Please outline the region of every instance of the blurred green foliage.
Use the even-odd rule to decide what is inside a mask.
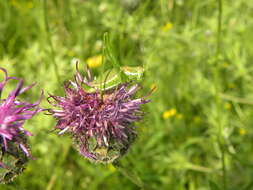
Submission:
[[[223,9],[222,13],[220,51],[217,51],[218,0],[198,1],[194,0],[62,0],[0,0],[0,66],[8,69],[10,75],[24,78],[27,84],[37,81],[37,84],[24,98],[35,100],[40,96],[40,90],[44,89],[46,95],[50,93],[63,95],[63,81],[70,79],[76,70],[72,60],[77,57],[83,65],[89,57],[102,55],[103,37],[104,32],[109,32],[114,55],[120,65],[143,65],[146,70],[143,82],[143,93],[148,92],[151,86],[157,86],[155,93],[151,96],[152,102],[144,108],[148,112],[143,122],[137,124],[139,137],[127,155],[121,159],[126,168],[140,178],[146,185],[154,189],[185,190],[217,190],[221,189],[238,190],[253,190],[253,146],[252,142],[253,132],[252,126],[253,122],[253,68],[252,64],[253,56],[252,34],[253,28],[253,5],[251,1],[241,0],[222,0]],[[29,163],[24,173],[9,185],[0,185],[0,189],[7,190],[55,190],[86,189],[91,190],[140,189],[110,165],[96,165],[89,162],[71,147],[71,142],[68,136],[59,137],[51,131],[56,123],[51,117],[41,114],[25,124],[25,128],[35,134],[30,139],[33,155],[37,158]],[[43,99],[42,106],[49,107],[47,101]],[[99,74],[99,69],[95,70]]]

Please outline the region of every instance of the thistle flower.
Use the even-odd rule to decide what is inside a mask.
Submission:
[[[0,143],[1,147],[0,154],[1,152],[0,163],[0,182],[4,183],[8,182],[23,171],[26,163],[31,156],[29,147],[27,141],[27,136],[31,136],[31,133],[25,130],[23,127],[24,122],[32,117],[41,110],[38,106],[40,102],[40,100],[34,104],[26,102],[21,101],[16,99],[19,95],[30,89],[34,84],[23,88],[23,80],[13,77],[8,77],[7,71],[1,67],[0,70],[4,72],[4,79],[0,83],[0,97],[5,86],[9,80],[17,80],[18,83],[15,89],[10,93],[6,99],[0,99]]]
[[[109,163],[124,155],[136,137],[136,130],[134,124],[135,121],[140,121],[144,114],[140,109],[141,105],[150,101],[142,98],[133,99],[134,94],[138,91],[139,87],[137,84],[131,86],[130,83],[124,83],[119,85],[111,90],[103,91],[96,89],[91,82],[81,75],[77,69],[75,77],[75,81],[66,82],[64,86],[65,92],[65,97],[50,95],[49,103],[60,109],[50,109],[49,111],[58,121],[55,128],[59,130],[59,134],[68,133],[72,135],[75,146],[83,156],[89,159],[89,160],[101,163]],[[93,92],[85,90],[84,86],[94,88]],[[88,70],[88,76],[90,76],[90,72]]]

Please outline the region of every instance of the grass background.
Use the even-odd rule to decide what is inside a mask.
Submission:
[[[143,65],[146,70],[142,84],[144,87],[143,94],[156,84],[157,89],[151,97],[152,102],[144,108],[147,113],[144,121],[137,124],[139,136],[127,155],[122,158],[122,163],[128,171],[139,177],[147,186],[154,189],[183,190],[253,190],[253,146],[252,142],[253,132],[253,84],[252,76],[253,44],[253,5],[251,1],[241,0],[208,0],[202,1],[190,0],[35,0],[0,0],[0,66],[7,69],[10,75],[24,78],[27,84],[37,81],[37,85],[22,98],[35,101],[39,96],[41,88],[47,93],[63,95],[63,81],[70,79],[75,71],[72,60],[78,57],[83,65],[89,57],[102,54],[103,36],[105,32],[109,33],[114,55],[120,65]],[[102,189],[106,190],[119,189],[129,190],[140,189],[111,165],[96,165],[83,158],[71,146],[69,136],[59,137],[51,131],[56,122],[51,118],[40,114],[25,124],[25,128],[35,134],[30,139],[33,154],[37,159],[30,162],[25,172],[9,185],[0,185],[1,190],[39,190]],[[49,107],[48,103],[43,99],[42,106]],[[95,70],[99,74],[99,69]]]

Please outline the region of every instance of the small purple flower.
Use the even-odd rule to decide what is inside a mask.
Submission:
[[[112,162],[116,159],[125,154],[129,147],[136,137],[136,130],[134,124],[134,122],[141,120],[144,114],[140,108],[141,105],[150,101],[143,98],[134,99],[133,97],[140,87],[136,84],[131,86],[130,83],[121,84],[111,90],[106,91],[102,93],[98,89],[93,92],[87,92],[83,87],[83,85],[87,85],[92,88],[92,82],[88,82],[77,70],[75,77],[75,81],[66,82],[64,86],[65,92],[65,97],[51,95],[49,98],[49,103],[58,108],[53,110],[51,108],[49,111],[58,121],[55,128],[61,131],[58,134],[69,133],[73,136],[73,140],[76,147],[82,155],[92,161],[104,163],[108,163]],[[88,77],[90,74],[88,70]]]
[[[25,121],[31,118],[37,113],[42,110],[38,107],[40,100],[32,104],[32,103],[24,102],[15,98],[21,94],[28,90],[36,84],[33,84],[23,88],[23,80],[13,77],[9,77],[6,70],[0,67],[0,70],[4,72],[4,79],[0,83],[0,130],[1,160],[0,162],[1,170],[4,170],[0,176],[1,177],[0,182],[4,183],[9,181],[18,174],[22,172],[25,164],[31,156],[29,148],[27,141],[27,136],[31,136],[31,133],[27,131],[22,127]],[[10,80],[17,80],[18,83],[15,89],[4,99],[1,98],[1,95],[5,86]]]

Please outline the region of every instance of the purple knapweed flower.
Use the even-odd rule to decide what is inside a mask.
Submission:
[[[144,113],[141,111],[140,106],[150,101],[143,98],[134,99],[133,97],[140,87],[136,84],[132,85],[129,83],[120,84],[112,89],[103,92],[95,88],[83,75],[82,77],[77,68],[77,72],[75,76],[75,81],[66,82],[64,86],[65,92],[65,97],[50,95],[48,103],[60,109],[50,109],[49,111],[58,121],[55,128],[59,130],[59,134],[68,133],[72,135],[75,146],[83,156],[89,159],[89,160],[101,163],[108,163],[112,162],[116,159],[125,154],[129,147],[136,137],[136,128],[133,123],[142,119]],[[85,90],[84,86],[94,88],[93,92]],[[88,71],[88,77],[90,74],[88,69]]]
[[[27,141],[27,136],[31,136],[31,133],[25,130],[23,127],[24,122],[32,117],[41,110],[38,106],[40,102],[40,100],[35,103],[31,103],[18,100],[17,97],[18,96],[34,86],[34,84],[23,88],[23,80],[18,78],[13,77],[9,77],[6,70],[0,67],[0,70],[4,72],[4,79],[0,83],[0,143],[1,147],[0,168],[0,182],[4,183],[8,182],[14,178],[17,175],[22,172],[26,163],[31,156],[29,147]],[[2,92],[8,81],[17,79],[18,83],[15,89],[9,93],[9,95],[5,99],[1,98]]]

